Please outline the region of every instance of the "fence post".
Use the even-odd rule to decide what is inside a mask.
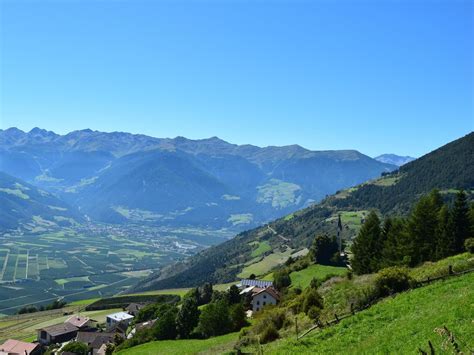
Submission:
[[[296,337],[297,342],[298,340],[298,314],[296,314],[295,321],[295,325]]]
[[[334,316],[335,316],[336,323],[339,323],[339,320],[337,315],[335,312]]]
[[[354,308],[354,303],[351,303],[350,308],[351,308],[351,312],[354,316],[355,313]]]
[[[454,274],[453,273],[452,265],[449,265],[448,270],[448,274],[450,275]]]

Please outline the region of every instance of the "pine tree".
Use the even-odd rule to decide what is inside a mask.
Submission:
[[[376,271],[379,269],[381,262],[381,256],[383,244],[382,235],[380,225],[380,221],[376,213],[372,211],[367,218],[355,240],[352,246],[353,257],[351,264],[354,271],[359,274],[371,273]]]
[[[464,243],[465,239],[469,238],[470,232],[470,228],[469,209],[465,192],[462,189],[457,195],[452,211],[452,226],[451,224],[453,239],[454,237],[454,243],[455,253],[464,251]]]
[[[409,260],[405,259],[409,253],[411,242],[406,231],[406,224],[404,220],[400,218],[387,218],[384,222],[384,226],[382,230],[383,239],[384,241],[382,255],[382,266],[385,267],[409,264]]]
[[[329,265],[333,264],[334,255],[338,253],[338,244],[336,238],[332,238],[327,235],[319,235],[315,237],[315,238],[310,249],[310,255],[314,262],[320,264],[325,265]]]
[[[422,196],[419,201],[415,206],[409,218],[408,229],[412,242],[410,253],[411,265],[415,265],[421,262],[435,259],[436,248],[435,237],[438,224],[438,214],[442,205],[441,198],[437,190],[433,190],[429,195]]]
[[[436,259],[441,259],[454,254],[455,250],[454,240],[452,232],[450,213],[449,208],[445,205],[438,211],[438,225],[436,231]]]
[[[197,325],[198,324],[200,312],[198,308],[196,300],[193,298],[185,298],[181,307],[177,314],[176,319],[176,326],[178,334],[180,338],[188,338],[189,336]]]

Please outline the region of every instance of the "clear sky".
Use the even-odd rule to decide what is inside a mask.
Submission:
[[[473,0],[400,0],[228,1],[83,1],[66,0],[50,1],[1,0],[1,128],[13,126],[28,130],[36,126],[62,133],[85,128],[107,131],[125,131],[163,137],[185,136],[191,138],[216,136],[237,144],[275,145],[298,144],[311,149],[357,149],[372,156],[387,152],[418,156],[474,130]]]

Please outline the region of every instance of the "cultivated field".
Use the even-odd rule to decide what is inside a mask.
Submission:
[[[113,295],[125,289],[161,266],[199,251],[207,245],[207,232],[200,231],[204,240],[202,244],[198,243],[200,235],[182,230],[174,232],[142,228],[123,230],[119,227],[95,226],[89,229],[64,229],[58,232],[23,234],[14,235],[10,234],[0,235],[0,314],[13,314],[22,306],[31,304],[39,306],[47,304],[58,298],[64,298],[67,302]]]

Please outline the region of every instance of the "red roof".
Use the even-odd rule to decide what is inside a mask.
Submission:
[[[277,300],[281,299],[280,298],[278,291],[277,291],[272,287],[267,287],[267,288],[260,290],[260,291],[253,294],[253,297],[259,294],[267,292],[265,293],[267,293],[271,296]]]
[[[65,321],[65,323],[69,323],[79,328],[80,328],[86,325],[90,318],[78,315],[73,315]]]
[[[20,354],[22,355],[29,354],[36,349],[39,345],[40,344],[36,344],[24,342],[16,340],[8,339],[4,344],[0,345],[0,352],[6,352],[12,354]]]

